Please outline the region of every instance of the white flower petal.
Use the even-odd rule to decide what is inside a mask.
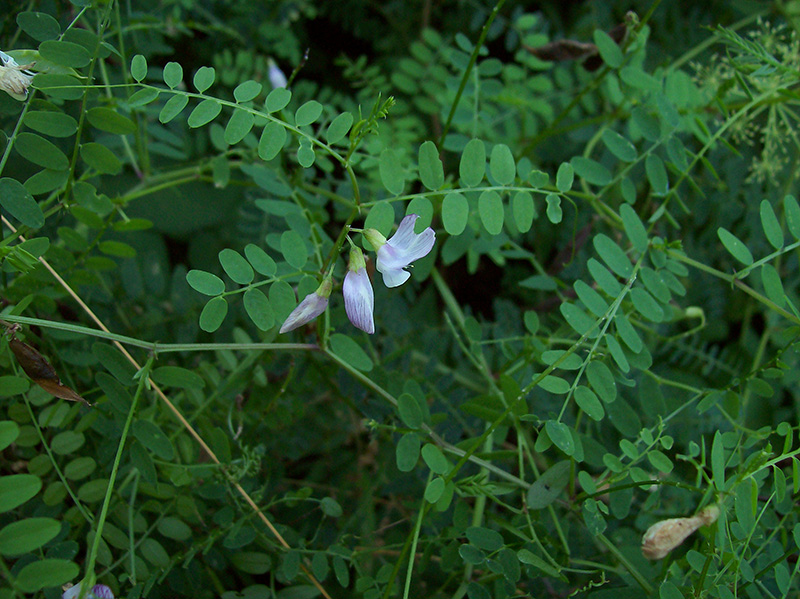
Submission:
[[[435,242],[435,232],[429,227],[419,234],[414,233],[414,224],[419,217],[415,214],[410,214],[402,220],[394,236],[378,249],[376,265],[377,270],[383,274],[384,282],[387,287],[395,287],[404,283],[411,276],[404,269],[411,263],[427,255],[432,249]]]
[[[343,293],[346,313],[349,319],[354,326],[370,334],[374,334],[374,320],[373,316],[374,306],[374,294],[366,268],[361,268],[356,271],[348,270],[343,283]]]

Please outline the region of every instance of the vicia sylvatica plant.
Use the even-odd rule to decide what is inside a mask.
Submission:
[[[29,2],[7,10],[0,40],[0,264],[0,599],[38,597],[404,598],[639,597],[791,598],[800,586],[800,471],[798,427],[800,205],[797,201],[800,19],[793,3],[588,2],[533,8],[521,2],[405,3],[270,1]]]

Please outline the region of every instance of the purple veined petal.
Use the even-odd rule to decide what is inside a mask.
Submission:
[[[343,293],[346,313],[352,324],[357,328],[370,334],[374,334],[374,320],[373,316],[374,306],[374,294],[366,268],[361,268],[356,271],[349,270],[345,277],[343,284]]]
[[[86,595],[86,599],[114,599],[113,591],[107,586],[102,584],[98,584],[93,586],[91,590]],[[62,595],[62,599],[77,599],[81,589],[82,582],[67,589]]]
[[[416,235],[414,232],[414,228],[416,221],[420,216],[416,214],[410,214],[402,219],[395,234],[386,242],[398,249],[403,250],[414,241]]]
[[[279,331],[282,334],[300,327],[315,319],[327,309],[329,298],[320,296],[316,291],[307,295],[295,309],[289,315]]]
[[[409,265],[407,262],[401,260],[399,263],[391,258],[387,262],[380,251],[376,263],[376,267],[378,271],[382,273],[384,285],[388,288],[392,288],[400,286],[410,278],[410,273],[403,268]],[[383,250],[389,246],[384,246]],[[389,253],[383,253],[384,256]]]
[[[435,233],[432,228],[428,227],[420,234],[414,233],[414,224],[419,217],[415,213],[405,217],[401,222],[396,233],[386,243],[377,250],[376,269],[383,274],[384,284],[388,287],[396,287],[403,284],[411,276],[404,269],[411,263],[427,255],[432,249],[435,243]]]
[[[92,588],[92,592],[97,599],[114,599],[113,591],[107,586],[102,584],[98,584]]]

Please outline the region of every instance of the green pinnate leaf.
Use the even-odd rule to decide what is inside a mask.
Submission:
[[[147,63],[145,57],[139,54],[132,57],[130,71],[131,75],[138,83],[144,80],[147,74]]]
[[[239,103],[247,102],[256,98],[262,92],[262,84],[256,81],[248,80],[238,85],[233,92],[235,100]]]
[[[609,305],[601,295],[590,286],[583,281],[579,279],[573,284],[577,296],[588,310],[598,317],[603,317],[609,309]]]
[[[169,62],[164,66],[163,73],[163,77],[164,81],[170,89],[175,89],[182,82],[183,76],[183,70],[180,64],[176,62]]]
[[[556,186],[559,191],[563,193],[570,191],[574,181],[574,170],[571,164],[567,163],[562,163],[559,167],[556,178]]]
[[[783,232],[770,202],[766,199],[761,202],[760,211],[761,224],[768,242],[776,249],[780,249],[784,245]]]
[[[286,107],[291,99],[291,91],[286,88],[276,88],[271,91],[267,97],[266,104],[267,112],[272,113],[279,111]]]
[[[0,554],[7,556],[21,555],[35,550],[52,540],[61,530],[61,523],[53,518],[41,517],[34,517],[20,520],[6,525],[0,532]]]
[[[195,128],[203,126],[214,120],[220,114],[222,107],[220,103],[214,99],[205,99],[198,104],[191,112],[187,120],[189,127]]]
[[[423,413],[415,397],[408,393],[403,393],[398,397],[397,402],[398,413],[403,423],[410,428],[419,428],[423,422]]]
[[[114,134],[124,135],[136,132],[136,125],[131,119],[109,108],[103,107],[95,107],[88,110],[86,114],[87,118],[92,126],[102,131]]]
[[[569,460],[563,460],[553,465],[538,478],[531,486],[528,491],[526,503],[529,509],[536,510],[541,510],[552,504],[556,500],[568,483],[570,479],[570,475],[571,465]]]
[[[656,154],[649,154],[646,159],[645,166],[648,179],[653,190],[656,195],[661,196],[665,195],[669,188],[669,181],[663,161]]]
[[[439,189],[444,184],[444,176],[443,167],[436,145],[430,141],[426,141],[420,146],[418,160],[420,179],[423,185],[428,189],[434,191]]]
[[[486,551],[493,552],[498,550],[504,546],[504,540],[500,532],[487,528],[474,526],[466,529],[465,534],[470,543],[475,546]]]
[[[205,386],[205,381],[200,375],[193,371],[185,368],[174,366],[164,366],[156,368],[152,371],[151,375],[154,381],[159,384],[165,386],[183,389],[203,389]],[[142,426],[137,429],[141,436],[137,438],[144,443],[143,438],[151,436],[157,438],[157,443],[162,444],[158,451],[166,455],[172,455],[173,451],[171,443],[167,443],[168,439],[161,429],[156,426],[153,428],[148,425],[153,423],[148,423],[143,426],[151,431],[146,435],[143,434]]]
[[[574,156],[570,162],[574,169],[575,173],[586,181],[587,183],[599,186],[604,186],[610,184],[612,180],[612,176],[607,167],[592,159],[581,156]]]
[[[461,193],[455,192],[450,192],[445,196],[442,206],[442,219],[443,225],[448,234],[453,235],[460,235],[466,227],[469,214],[469,205],[467,200]]]
[[[159,114],[159,120],[163,125],[169,122],[179,115],[184,109],[188,103],[188,97],[181,95],[175,95],[168,99]]]
[[[200,270],[190,270],[186,276],[187,283],[194,289],[200,293],[210,296],[218,296],[225,292],[225,285],[222,279],[211,273]]]
[[[34,39],[40,42],[54,39],[58,37],[61,31],[58,21],[48,14],[40,12],[28,11],[17,13],[16,21],[20,28]]]
[[[301,139],[297,153],[297,159],[299,164],[304,168],[310,168],[314,164],[316,157],[313,147],[306,139]]]
[[[295,268],[300,269],[305,265],[308,259],[308,250],[305,241],[299,233],[293,230],[283,232],[280,239],[281,252],[288,263]]]
[[[592,419],[596,421],[601,421],[605,415],[605,411],[602,404],[593,391],[587,387],[583,386],[576,387],[574,395],[576,403],[580,409]]]
[[[383,201],[376,204],[371,208],[364,222],[364,228],[373,228],[388,236],[394,224],[395,218],[395,212],[391,203],[387,201]]]
[[[195,74],[193,80],[194,85],[198,92],[203,93],[215,83],[215,69],[212,67],[201,66]]]
[[[546,195],[546,213],[549,221],[554,224],[560,223],[563,217],[563,212],[561,206],[561,196],[551,193]]]
[[[734,258],[746,266],[752,265],[754,261],[752,254],[745,244],[725,228],[719,227],[717,231],[718,236],[723,245]]]
[[[500,196],[495,190],[485,190],[479,197],[478,205],[480,218],[487,232],[493,235],[498,235],[502,230],[504,219],[504,211],[502,201]]]
[[[605,129],[601,137],[604,144],[615,157],[625,162],[631,162],[635,161],[638,155],[635,147],[630,141],[612,129]]]
[[[466,186],[471,187],[477,186],[484,179],[486,164],[486,152],[484,142],[479,139],[472,139],[465,146],[461,156],[459,167],[459,176]]]
[[[248,244],[244,249],[245,256],[257,273],[266,276],[273,276],[277,271],[277,266],[273,259],[259,246],[252,244]]]
[[[255,117],[251,112],[244,110],[234,110],[229,120],[224,133],[224,140],[229,145],[234,145],[243,140],[245,136],[249,133],[253,126]]]
[[[68,137],[74,135],[77,130],[78,124],[76,120],[71,116],[61,112],[53,111],[30,111],[25,114],[23,121],[26,126],[36,131],[52,137]]]
[[[639,313],[647,319],[653,322],[662,322],[665,316],[664,311],[660,304],[646,291],[640,287],[636,286],[630,290],[630,296],[634,306]]]
[[[287,135],[286,130],[283,126],[276,122],[270,122],[264,128],[261,135],[258,147],[258,154],[261,159],[267,161],[271,160],[276,157],[283,147],[286,141]]]
[[[787,227],[790,232],[796,239],[800,240],[800,206],[795,198],[791,194],[784,197],[784,208]]]
[[[274,311],[265,294],[259,288],[249,288],[244,295],[243,302],[246,312],[256,326],[262,331],[266,331],[272,328],[275,323]]]
[[[300,127],[309,125],[315,122],[321,115],[324,107],[315,100],[310,100],[298,108],[295,114],[295,122],[296,126]]]
[[[34,593],[42,589],[50,587],[57,587],[76,578],[80,570],[77,564],[69,560],[57,558],[46,558],[26,564],[16,575],[15,587],[26,593]]]
[[[83,161],[88,165],[96,170],[100,173],[113,175],[119,173],[122,168],[122,164],[113,151],[103,144],[92,142],[81,144],[80,150],[80,154]]]
[[[606,64],[612,68],[618,68],[622,65],[624,58],[622,51],[618,44],[605,32],[599,29],[594,31],[593,36],[595,44],[601,57]]]
[[[492,149],[489,164],[490,172],[493,178],[501,185],[510,185],[514,181],[516,174],[516,166],[513,155],[509,147],[503,144],[497,144]]]
[[[0,513],[5,513],[25,503],[36,495],[42,487],[42,482],[40,478],[31,474],[12,474],[0,477]]]
[[[63,66],[73,68],[82,68],[88,65],[92,61],[92,56],[87,49],[80,45],[72,42],[57,40],[49,40],[42,42],[39,46],[39,52],[42,57],[51,62]]]
[[[387,148],[382,151],[379,158],[379,174],[383,185],[388,191],[394,195],[399,195],[403,192],[405,176],[404,171],[400,164],[399,158],[397,152],[391,148]]]
[[[593,360],[587,365],[586,372],[587,378],[596,394],[606,403],[611,403],[616,399],[617,393],[617,389],[615,380],[611,371],[604,363],[598,360]]]
[[[512,212],[517,229],[522,233],[528,232],[531,228],[535,215],[535,207],[532,195],[526,191],[519,191],[514,196],[512,202]]]
[[[396,464],[398,469],[402,472],[409,472],[413,470],[419,458],[421,444],[420,437],[414,433],[407,433],[402,436],[399,441],[396,448]]]
[[[599,255],[612,271],[620,277],[627,278],[633,274],[633,268],[628,257],[622,249],[610,238],[604,234],[598,234],[593,241],[595,249]]]
[[[365,372],[371,371],[373,367],[372,359],[368,355],[354,339],[346,335],[336,333],[331,336],[330,341],[331,350],[341,359],[356,369]]]
[[[252,267],[248,261],[240,254],[231,248],[225,248],[219,254],[219,260],[226,274],[235,282],[239,284],[246,285],[252,282],[254,278],[254,272]]]
[[[33,229],[41,228],[44,224],[45,220],[44,214],[39,205],[35,200],[27,189],[18,180],[6,177],[0,178],[0,206],[18,221],[23,224]]]
[[[39,166],[53,170],[67,170],[69,167],[69,161],[63,151],[51,142],[38,135],[32,133],[24,132],[18,135],[14,147],[21,156],[27,160]]]
[[[627,204],[620,205],[620,216],[622,220],[625,231],[633,246],[638,252],[642,253],[647,249],[648,243],[648,237],[646,229],[633,208]]]
[[[448,473],[450,469],[450,465],[447,459],[442,452],[435,444],[427,443],[422,447],[421,454],[423,459],[428,467],[436,474],[444,475]]]
[[[206,304],[201,313],[199,320],[199,325],[202,330],[211,333],[216,331],[222,324],[227,314],[228,308],[227,302],[223,297],[219,296],[212,299]]]
[[[786,302],[786,297],[780,275],[773,265],[767,263],[762,266],[761,271],[761,278],[765,293],[769,299],[782,308]]]
[[[352,114],[348,112],[345,112],[338,115],[330,124],[326,132],[326,138],[329,144],[335,144],[345,138],[353,123],[354,119]]]

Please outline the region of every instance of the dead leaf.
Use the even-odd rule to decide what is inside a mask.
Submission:
[[[9,342],[10,347],[23,371],[36,383],[46,391],[56,397],[71,401],[80,401],[90,406],[91,404],[76,392],[62,383],[55,370],[43,355],[29,345],[13,337]]]
[[[582,65],[587,71],[594,71],[603,64],[595,44],[571,39],[561,39],[537,47],[523,46],[537,58],[545,61],[556,62],[585,59]],[[624,40],[628,31],[627,22],[616,25],[608,34],[620,46]]]

